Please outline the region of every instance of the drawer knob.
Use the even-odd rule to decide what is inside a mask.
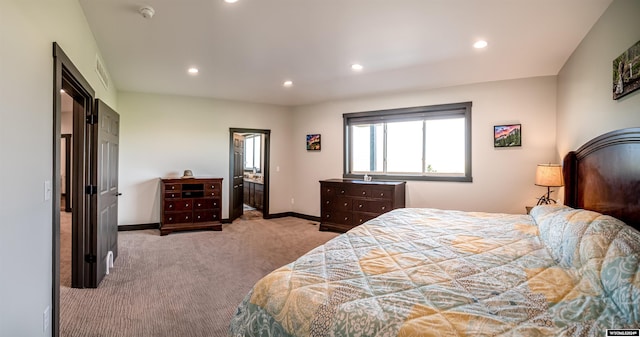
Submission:
[[[174,196],[175,198],[175,194],[171,194],[172,199]]]
[[[341,194],[344,194],[346,192],[343,190],[341,190]]]
[[[184,218],[188,220],[189,218],[189,216],[187,216]]]
[[[202,205],[199,203],[196,205],[199,207]]]
[[[330,218],[330,215],[326,215],[326,218]]]
[[[384,193],[380,193],[380,196],[383,197],[384,197]]]
[[[172,208],[173,206],[174,205],[169,205],[169,208]]]
[[[185,207],[189,207],[189,204],[186,204]]]
[[[215,203],[212,205],[217,206],[217,202],[213,202]]]
[[[361,204],[359,204],[359,208],[362,208],[364,206]]]
[[[366,191],[364,191],[363,190],[362,195],[366,195]]]
[[[344,220],[347,221],[348,219],[348,217],[345,217]]]
[[[330,204],[330,201],[328,200],[327,199],[326,204]]]
[[[169,217],[169,221],[173,220],[173,218],[171,217]]]
[[[198,215],[197,218],[200,219],[202,217]]]
[[[387,208],[384,206],[382,206],[381,209],[384,210]]]
[[[175,188],[175,186],[171,186],[171,189],[174,190]]]
[[[348,204],[346,201],[344,204],[345,207],[349,205]]]

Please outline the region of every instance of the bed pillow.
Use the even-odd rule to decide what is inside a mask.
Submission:
[[[530,212],[539,228],[541,241],[542,240],[557,263],[565,267],[580,268],[592,258],[603,257],[604,252],[598,247],[583,247],[587,249],[583,252],[580,250],[581,243],[587,230],[594,220],[602,215],[599,213],[576,209],[562,205],[544,205],[535,207]],[[591,246],[591,242],[586,245]]]
[[[600,284],[603,295],[615,303],[621,314],[630,322],[640,323],[640,307],[636,304],[640,302],[640,232],[625,224],[618,219],[595,212],[571,208],[566,206],[547,205],[534,207],[530,213],[539,228],[540,238],[558,264],[563,267],[574,269],[579,277],[595,277]]]

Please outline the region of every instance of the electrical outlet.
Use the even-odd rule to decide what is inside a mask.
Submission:
[[[45,332],[49,329],[50,323],[50,308],[51,307],[47,306],[44,311],[43,314],[43,332]]]

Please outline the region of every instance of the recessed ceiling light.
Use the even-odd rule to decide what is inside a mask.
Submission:
[[[230,3],[234,3],[238,1],[239,0],[225,0],[225,2]]]
[[[356,71],[360,71],[363,70],[363,66],[360,64],[359,64],[355,63],[357,64],[352,64],[351,66],[352,70]]]
[[[294,84],[293,83],[291,80],[287,80],[283,82],[283,86],[286,87],[290,87]]]
[[[198,74],[199,70],[197,68],[193,67],[192,67],[188,69],[188,73],[193,75]]]
[[[474,48],[479,49],[481,49],[487,47],[488,43],[486,42],[488,41],[480,40],[473,44]]]

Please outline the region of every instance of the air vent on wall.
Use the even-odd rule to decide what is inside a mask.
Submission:
[[[103,64],[98,55],[96,55],[96,71],[98,75],[98,79],[99,78],[106,89],[109,89],[109,81],[108,77],[107,72]]]

